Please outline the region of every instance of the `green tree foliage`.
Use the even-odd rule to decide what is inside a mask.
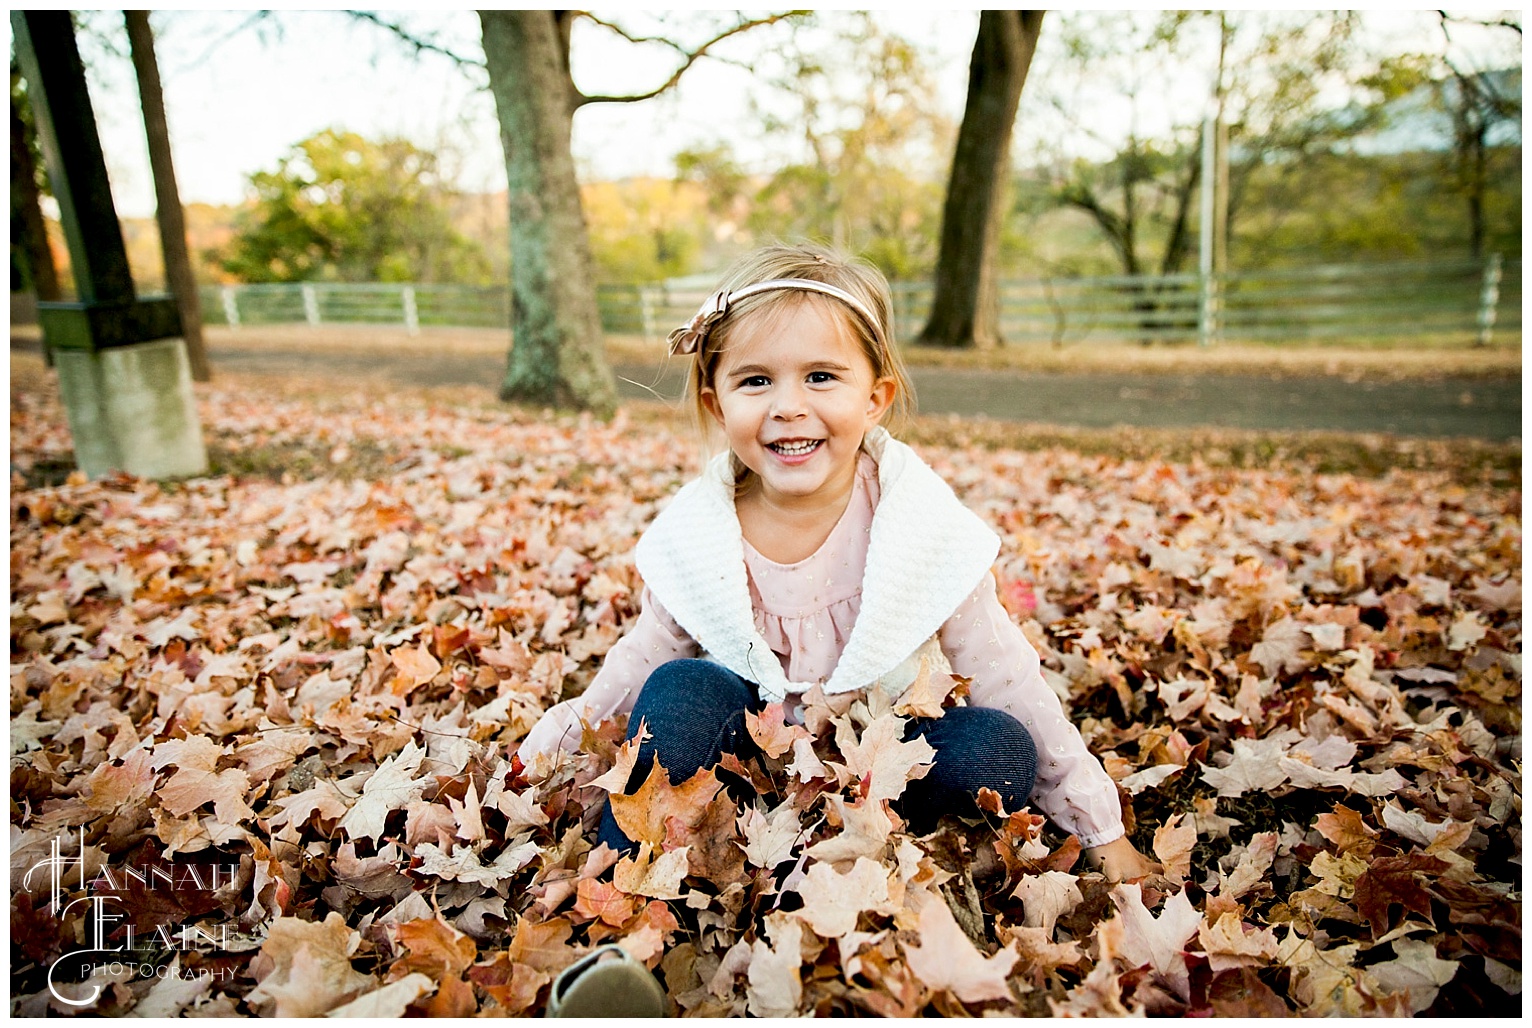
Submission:
[[[655,178],[638,178],[615,182],[598,182],[582,187],[582,201],[586,214],[597,281],[603,283],[641,283],[685,275],[693,271],[707,231],[710,198],[697,184]]]
[[[210,255],[225,271],[246,282],[341,281],[486,282],[490,265],[484,252],[454,229],[448,214],[454,190],[439,177],[436,156],[402,139],[367,140],[356,134],[330,128],[296,144],[273,170],[254,173],[250,180],[256,199],[237,215],[235,237],[226,250]]]

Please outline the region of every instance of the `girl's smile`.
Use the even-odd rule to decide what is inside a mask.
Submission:
[[[871,363],[833,300],[821,302],[816,296],[794,304],[778,314],[742,322],[719,357],[711,386],[701,392],[706,409],[721,424],[733,453],[760,479],[760,499],[773,507],[807,513],[832,510],[837,517],[851,491],[859,448],[867,431],[877,424],[890,405],[896,388],[892,379],[875,380]]]

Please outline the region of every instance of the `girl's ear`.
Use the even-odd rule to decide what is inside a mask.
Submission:
[[[892,377],[885,377],[874,383],[869,400],[867,411],[867,422],[869,427],[877,425],[892,405],[897,393],[897,383]]]
[[[700,399],[707,412],[722,426],[724,421],[716,390],[710,387],[703,387],[699,393]]]

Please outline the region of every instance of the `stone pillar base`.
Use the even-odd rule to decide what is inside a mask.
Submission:
[[[179,337],[96,350],[54,349],[54,360],[73,438],[77,467],[92,479],[117,470],[150,479],[188,477],[207,473],[207,461],[185,342]]]

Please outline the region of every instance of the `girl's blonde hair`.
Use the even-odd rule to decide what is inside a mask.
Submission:
[[[797,304],[816,304],[824,311],[838,316],[860,345],[873,370],[874,380],[889,378],[895,383],[895,397],[883,420],[897,427],[906,422],[913,405],[914,393],[894,338],[891,294],[885,276],[869,263],[829,249],[803,244],[777,245],[762,248],[737,261],[726,273],[719,289],[730,293],[759,282],[780,279],[805,279],[835,286],[856,298],[874,317],[874,323],[840,299],[803,289],[771,289],[730,303],[724,316],[709,329],[698,347],[688,373],[687,398],[699,431],[707,438],[713,426],[702,398],[704,390],[714,388],[714,376],[721,356],[738,326],[748,320],[775,319]],[[746,487],[748,471],[735,458],[736,488]]]

